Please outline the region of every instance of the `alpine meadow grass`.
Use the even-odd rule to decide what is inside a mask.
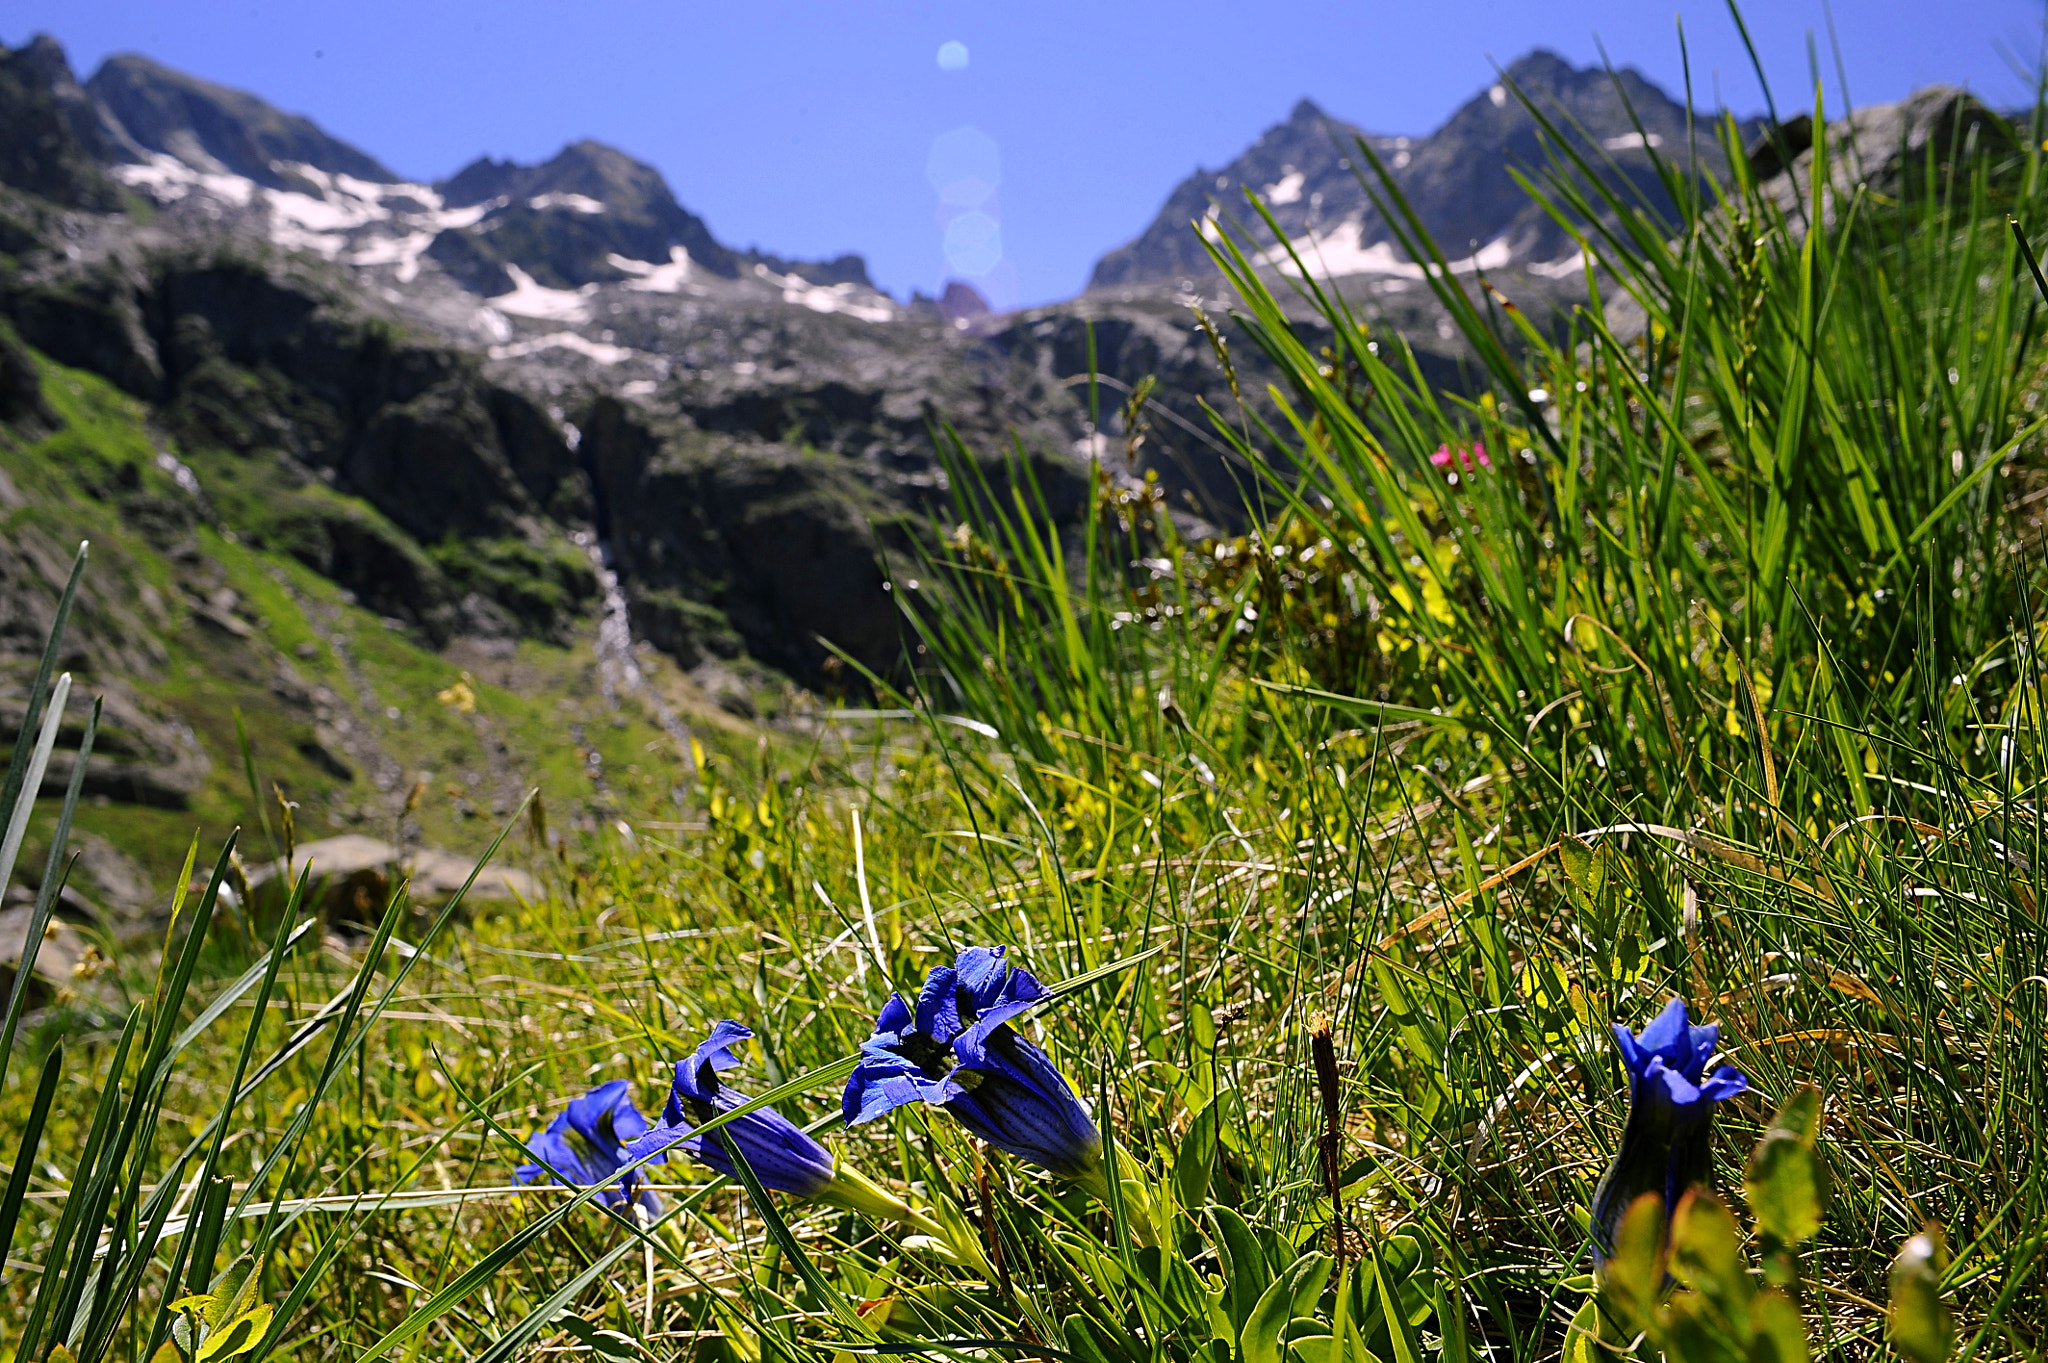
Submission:
[[[942,427],[955,508],[892,573],[910,664],[862,709],[693,755],[687,801],[563,839],[533,798],[492,847],[538,875],[530,904],[390,901],[371,929],[319,923],[308,881],[267,914],[236,893],[234,848],[195,848],[159,965],[28,1010],[29,961],[9,997],[0,1121],[0,1357],[28,1360],[683,1358],[719,1363],[888,1355],[1122,1363],[1585,1363],[1611,1352],[1676,1359],[2038,1359],[2048,1330],[2048,1178],[2034,1158],[2048,1101],[2048,975],[2039,784],[2048,776],[2038,530],[2048,293],[2031,244],[2048,238],[2041,128],[1959,120],[1895,195],[1857,189],[1822,119],[1790,185],[1756,183],[1733,124],[1700,125],[1736,169],[1720,183],[1665,148],[1657,202],[1608,193],[1568,127],[1528,189],[1582,240],[1588,302],[1546,330],[1497,284],[1451,268],[1360,144],[1361,173],[1475,358],[1464,392],[1433,389],[1401,342],[1308,269],[1257,264],[1252,234],[1217,232],[1211,250],[1239,301],[1212,326],[1221,365],[1255,347],[1280,380],[1212,419],[1271,513],[1240,537],[1185,540],[1156,485],[1095,474],[1081,514],[1056,518],[1020,457],[1004,479]],[[54,635],[0,808],[28,807],[69,692]],[[59,832],[27,940],[35,947],[64,872]]]

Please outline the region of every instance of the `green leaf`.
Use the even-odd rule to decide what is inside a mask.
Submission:
[[[1606,867],[1591,846],[1574,836],[1566,835],[1559,841],[1559,854],[1568,878],[1574,887],[1587,896],[1597,898],[1604,884]]]
[[[1810,1355],[1806,1325],[1797,1306],[1786,1293],[1774,1289],[1759,1293],[1752,1307],[1750,1322],[1751,1332],[1750,1363],[1809,1363]]]
[[[1327,1334],[1309,1334],[1295,1337],[1288,1342],[1289,1356],[1297,1363],[1345,1363],[1334,1336]]]
[[[272,1306],[263,1304],[209,1333],[196,1358],[196,1363],[210,1363],[235,1357],[252,1349],[262,1337],[272,1320]]]
[[[1763,1249],[1766,1281],[1786,1287],[1798,1279],[1797,1247],[1817,1233],[1826,1213],[1826,1170],[1816,1146],[1822,1108],[1819,1089],[1807,1084],[1784,1102],[1755,1148],[1745,1172],[1745,1192],[1757,1222]]]
[[[1386,1260],[1375,1253],[1374,1258],[1379,1301],[1387,1323],[1395,1363],[1420,1363],[1420,1344]]]
[[[1664,1254],[1665,1230],[1662,1195],[1651,1191],[1636,1198],[1628,1208],[1617,1231],[1613,1251],[1604,1269],[1603,1291],[1614,1319],[1634,1330],[1646,1329],[1659,1298],[1665,1273]]]
[[[594,1354],[602,1358],[636,1360],[642,1356],[631,1340],[616,1331],[599,1328],[572,1314],[565,1314],[557,1318],[556,1323]]]
[[[1256,1236],[1238,1213],[1231,1208],[1218,1206],[1210,1208],[1210,1218],[1216,1230],[1216,1245],[1225,1261],[1228,1311],[1233,1329],[1240,1334],[1271,1280],[1271,1269]]]
[[[1931,1224],[1903,1244],[1889,1271],[1891,1297],[1887,1319],[1887,1333],[1894,1347],[1913,1363],[1945,1363],[1954,1350],[1955,1334],[1952,1316],[1940,1288],[1947,1257],[1940,1227]]]
[[[1612,1356],[1601,1343],[1603,1322],[1597,1299],[1587,1298],[1570,1321],[1560,1363],[1613,1363]]]
[[[1205,1200],[1213,1172],[1217,1141],[1217,1106],[1212,1102],[1193,1118],[1174,1161],[1173,1187],[1180,1206],[1191,1213]]]
[[[1671,1275],[1697,1290],[1731,1320],[1745,1320],[1755,1288],[1740,1250],[1741,1237],[1733,1217],[1714,1195],[1696,1190],[1685,1194],[1672,1221]]]
[[[1131,1363],[1126,1352],[1112,1341],[1107,1331],[1098,1323],[1081,1314],[1068,1316],[1063,1325],[1063,1331],[1070,1351],[1083,1363]]]
[[[1431,1275],[1436,1282],[1434,1304],[1438,1331],[1441,1342],[1441,1363],[1470,1363],[1471,1355],[1466,1318],[1462,1305],[1460,1289],[1455,1285],[1446,1285],[1435,1275]]]
[[[1241,1330],[1239,1341],[1239,1356],[1243,1363],[1281,1363],[1284,1332],[1294,1318],[1307,1314],[1329,1277],[1335,1262],[1326,1254],[1311,1252],[1298,1259],[1285,1274],[1270,1284],[1258,1300]]]
[[[1775,1127],[1766,1131],[1753,1153],[1744,1177],[1745,1195],[1764,1235],[1788,1247],[1795,1247],[1814,1236],[1823,1220],[1824,1186],[1821,1165],[1811,1139]]]

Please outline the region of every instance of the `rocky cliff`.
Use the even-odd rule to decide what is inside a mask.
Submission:
[[[1542,278],[1568,275],[1577,249],[1569,234],[1515,181],[1516,169],[1539,181],[1558,147],[1576,151],[1611,190],[1668,204],[1655,160],[1720,174],[1727,170],[1710,123],[1695,127],[1682,106],[1636,72],[1577,68],[1541,49],[1517,60],[1431,134],[1417,136],[1371,134],[1304,100],[1239,156],[1217,170],[1199,169],[1174,189],[1159,214],[1135,240],[1103,256],[1091,277],[1091,291],[1208,278],[1215,271],[1192,225],[1206,221],[1235,223],[1249,241],[1281,260],[1285,248],[1248,208],[1244,195],[1253,192],[1268,206],[1286,239],[1316,273],[1410,283],[1420,272],[1400,246],[1374,191],[1382,189],[1359,143],[1386,169],[1393,187],[1450,259],[1495,272],[1514,267]]]

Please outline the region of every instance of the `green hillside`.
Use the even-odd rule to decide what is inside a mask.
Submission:
[[[433,649],[415,630],[375,614],[287,551],[300,507],[315,502],[323,520],[357,520],[387,544],[408,540],[367,504],[319,484],[285,487],[274,463],[168,440],[144,406],[95,376],[33,356],[45,410],[0,429],[0,470],[6,478],[0,554],[11,634],[24,635],[46,626],[78,540],[91,540],[91,559],[64,664],[77,674],[76,714],[96,687],[116,691],[96,761],[131,766],[143,775],[124,790],[115,774],[78,817],[81,830],[107,839],[145,866],[159,894],[167,894],[194,831],[211,846],[237,824],[251,823],[250,857],[263,853],[236,731],[239,713],[266,802],[274,783],[293,803],[299,841],[351,831],[475,852],[533,785],[572,827],[618,807],[660,804],[686,756],[650,702],[658,689],[696,723],[736,727],[655,654],[639,658],[650,688],[603,694],[590,589],[566,619],[560,646],[527,638]],[[552,552],[588,577],[588,560],[564,540]],[[8,685],[24,687],[33,656],[9,663]],[[544,560],[529,580],[535,594],[548,592]],[[172,450],[199,492],[181,486]]]

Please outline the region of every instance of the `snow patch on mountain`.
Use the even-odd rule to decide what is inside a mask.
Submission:
[[[582,194],[569,192],[558,192],[539,195],[528,199],[528,207],[539,212],[554,208],[566,208],[580,213],[593,215],[605,212],[605,205],[599,200]]]
[[[640,292],[676,294],[684,291],[688,286],[691,264],[686,248],[676,245],[671,247],[669,261],[661,264],[631,259],[614,253],[608,255],[607,260],[613,267],[635,277],[624,287]]]
[[[1560,279],[1577,276],[1583,274],[1586,262],[1585,252],[1581,250],[1570,256],[1553,261],[1532,263],[1527,267],[1530,273],[1543,278]]]
[[[167,154],[151,152],[141,163],[111,166],[111,175],[129,187],[143,190],[159,203],[173,203],[183,199],[195,190],[201,190],[235,207],[246,207],[257,188],[252,180],[223,171],[211,172],[198,170]]]
[[[1287,166],[1281,179],[1264,187],[1262,195],[1270,205],[1283,205],[1294,203],[1300,199],[1305,181],[1305,173]]]
[[[507,263],[504,268],[515,284],[514,291],[488,299],[488,305],[503,313],[536,319],[580,323],[589,321],[591,315],[589,299],[596,291],[596,285],[586,285],[576,290],[555,289],[540,284],[518,266]]]
[[[588,339],[575,332],[557,331],[522,341],[492,346],[488,353],[493,360],[520,358],[551,349],[562,349],[583,355],[603,365],[614,365],[633,358],[641,353],[630,348]]]
[[[884,295],[848,282],[843,282],[827,286],[815,284],[795,273],[778,274],[763,264],[756,264],[753,271],[757,276],[781,289],[782,301],[822,313],[842,313],[870,323],[882,323],[892,321],[897,313],[897,306]]]
[[[244,176],[195,166],[166,153],[150,152],[140,162],[113,166],[110,172],[124,184],[148,194],[159,206],[183,202],[196,194],[222,208],[262,213],[267,236],[278,246],[361,267],[392,266],[400,284],[416,279],[422,255],[440,230],[472,226],[497,204],[486,203],[447,209],[441,195],[429,185],[407,182],[380,183],[298,162],[275,162],[271,168],[297,188],[267,188]]]
[[[1254,256],[1253,264],[1277,267],[1283,274],[1300,275],[1302,264],[1315,274],[1331,279],[1349,276],[1374,276],[1419,281],[1435,268],[1397,258],[1392,242],[1384,240],[1364,244],[1364,224],[1353,218],[1324,233],[1313,231]],[[1448,262],[1452,273],[1462,274],[1501,269],[1513,262],[1513,250],[1504,237],[1489,242],[1469,257]]]

